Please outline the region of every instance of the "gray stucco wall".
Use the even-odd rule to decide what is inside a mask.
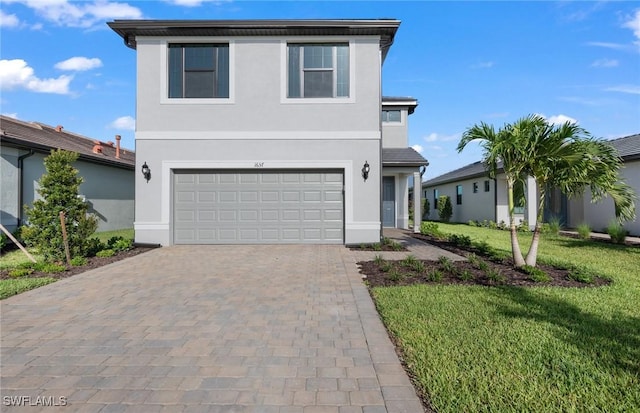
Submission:
[[[608,197],[596,203],[592,203],[591,192],[587,189],[584,196],[568,200],[568,227],[575,227],[582,223],[588,223],[594,231],[604,231],[610,222],[615,219],[615,210],[613,202],[610,197]],[[640,197],[640,161],[636,160],[625,163],[624,167],[621,171],[621,175],[628,185],[632,186],[636,192],[636,195]],[[636,199],[636,220],[631,222],[625,222],[624,227],[629,231],[631,235],[640,236],[640,199]]]
[[[383,140],[382,145],[386,148],[406,148],[408,145],[408,113],[406,109],[390,107],[389,110],[400,110],[402,122],[382,122],[382,132]]]
[[[85,196],[90,205],[89,212],[97,215],[99,222],[98,231],[104,231],[128,228],[132,228],[134,219],[134,171],[90,163],[85,161],[78,161],[73,165],[79,172],[84,181],[80,188],[80,194]],[[24,160],[23,191],[23,204],[32,205],[33,201],[39,197],[37,192],[38,186],[38,181],[45,172],[44,163],[45,154],[37,153]],[[17,211],[17,196],[15,202]]]
[[[467,222],[470,220],[491,220],[495,221],[495,190],[494,181],[490,180],[490,192],[484,192],[484,181],[489,179],[485,177],[479,177],[457,182],[425,187],[423,189],[423,195],[426,190],[426,196],[430,204],[430,213],[427,219],[434,220],[439,220],[438,211],[434,207],[434,189],[438,190],[440,196],[446,195],[451,198],[453,213],[451,220],[453,222]],[[462,185],[462,205],[456,205],[456,185]],[[473,194],[473,183],[478,183],[478,192]]]
[[[230,42],[230,99],[183,100],[166,98],[166,41],[200,42],[230,41],[225,39],[198,38],[176,39],[137,38],[137,100],[136,139],[137,171],[145,161],[153,171],[148,183],[136,173],[136,241],[169,245],[172,241],[172,172],[177,169],[273,170],[342,169],[345,176],[345,243],[377,242],[380,237],[380,81],[380,62],[379,39],[373,36],[358,38],[234,38]],[[350,42],[350,96],[346,99],[287,99],[286,94],[287,77],[286,42]],[[367,182],[362,179],[360,171],[365,161],[369,162],[371,171]]]
[[[13,231],[17,228],[18,210],[18,185],[19,179],[17,167],[20,152],[16,149],[12,148],[0,147],[0,221],[8,230]]]

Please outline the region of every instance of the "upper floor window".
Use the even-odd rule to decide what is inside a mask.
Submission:
[[[349,75],[349,44],[288,44],[288,90],[287,97],[292,98],[324,98],[349,97],[350,84]]]
[[[484,183],[484,190],[485,192],[489,192],[490,190],[490,182],[489,180],[485,180]]]
[[[401,122],[401,111],[399,110],[383,110],[382,113],[382,121],[385,122]]]
[[[473,193],[477,193],[478,191],[478,184],[479,183],[475,182],[473,184]]]
[[[462,203],[462,185],[457,185],[456,188],[456,203],[457,205],[461,205]]]
[[[229,98],[229,44],[211,44],[197,43],[195,44],[168,44],[168,98]]]

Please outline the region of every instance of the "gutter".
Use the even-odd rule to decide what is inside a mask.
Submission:
[[[18,157],[18,208],[17,225],[19,228],[22,223],[24,191],[22,183],[23,181],[24,167],[23,169],[24,159],[25,159],[34,155],[35,151],[31,148],[28,153],[25,154]]]

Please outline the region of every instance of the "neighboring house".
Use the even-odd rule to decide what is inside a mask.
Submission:
[[[419,191],[420,167],[428,163],[418,153],[407,147],[407,117],[418,104],[413,98],[381,98],[381,68],[400,23],[396,20],[290,20],[184,21],[118,20],[107,24],[137,53],[137,107],[136,132],[137,170],[146,165],[151,173],[148,178],[136,173],[136,241],[163,244],[292,243],[326,243],[353,244],[379,241],[382,233],[383,197],[386,201],[385,225],[408,227],[407,177],[413,176]]]
[[[602,232],[615,217],[615,211],[613,201],[608,197],[596,203],[591,202],[591,193],[588,188],[582,197],[569,199],[557,193],[553,194],[545,212],[545,217],[553,215],[559,216],[568,226],[574,228],[583,223],[587,223],[595,231]],[[621,176],[627,184],[633,188],[637,196],[636,203],[636,220],[629,222],[625,222],[623,225],[631,235],[640,236],[640,133],[629,136],[608,141],[618,152],[625,165],[621,170]]]
[[[80,189],[80,195],[84,197],[88,203],[90,213],[97,215],[100,231],[128,228],[133,227],[134,209],[134,177],[135,153],[119,147],[119,136],[116,136],[116,142],[103,142],[65,131],[62,126],[52,127],[41,123],[27,122],[0,115],[0,170],[1,196],[0,201],[2,225],[12,231],[27,221],[23,205],[32,205],[34,200],[39,198],[38,189],[38,181],[45,172],[43,160],[52,150],[61,149],[78,153],[80,158],[73,164],[83,179]]]
[[[438,198],[443,195],[450,196],[453,212],[451,222],[486,221],[492,221],[496,223],[509,223],[508,205],[505,174],[499,172],[494,180],[489,178],[485,166],[481,161],[471,164],[428,180],[422,183],[422,195],[429,201],[430,207],[429,220],[438,220]],[[528,178],[526,184],[520,190],[528,201],[516,208],[515,218],[518,225],[525,220],[531,226],[535,224],[537,195],[535,182],[532,178]]]
[[[499,172],[495,180],[489,178],[484,165],[480,161],[431,179],[422,184],[423,196],[430,202],[430,213],[427,219],[438,220],[437,204],[433,201],[440,195],[447,195],[451,198],[453,209],[452,221],[457,222],[480,221],[509,222],[505,175]],[[548,193],[544,216],[545,223],[554,218],[559,219],[562,224],[573,229],[582,223],[587,223],[594,231],[603,231],[615,217],[613,201],[608,197],[596,203],[592,203],[588,187],[583,196],[569,199],[557,190]],[[620,176],[640,195],[640,134],[608,141],[619,153],[624,163]],[[528,178],[526,185],[522,188],[526,200],[525,204],[516,209],[516,224],[526,219],[531,227],[536,220],[537,191],[534,179]],[[637,217],[635,221],[624,223],[624,227],[633,235],[640,235],[640,222]],[[636,201],[636,215],[640,218],[640,201]]]

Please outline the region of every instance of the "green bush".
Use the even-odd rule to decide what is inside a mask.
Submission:
[[[8,275],[12,278],[17,278],[26,276],[31,274],[35,271],[34,270],[30,268],[16,268],[12,270],[10,270]]]
[[[87,260],[85,257],[77,256],[71,259],[71,265],[74,266],[81,266],[86,265],[87,261]]]
[[[473,220],[469,220],[466,224],[472,227],[478,227],[479,225],[479,223],[478,222]]]
[[[464,281],[468,281],[474,279],[474,276],[469,269],[463,269],[458,275],[460,279]]]
[[[522,232],[528,232],[532,231],[530,230],[528,221],[526,219],[522,219],[524,220],[521,220],[519,225],[517,227],[517,231]]]
[[[376,254],[374,258],[374,263],[379,266],[386,262],[385,261],[381,255],[377,254]]]
[[[465,247],[469,247],[472,245],[472,241],[470,237],[465,235],[459,234],[450,234],[448,237],[449,241],[453,243],[458,246]]]
[[[624,244],[628,231],[621,225],[616,221],[612,221],[607,227],[607,232],[611,238],[611,241],[616,244]]]
[[[98,237],[92,237],[86,241],[84,248],[84,252],[83,256],[90,257],[96,256],[97,253],[108,247],[103,243],[102,243]]]
[[[520,270],[528,275],[529,275],[529,279],[535,282],[546,283],[552,281],[552,278],[542,270],[536,267],[528,266],[530,265],[526,265],[520,268]]]
[[[8,237],[3,233],[0,232],[0,250],[1,250],[5,247],[7,240]]]
[[[499,284],[502,284],[506,282],[506,278],[499,269],[491,268],[490,268],[485,272],[488,278],[492,281]]]
[[[420,230],[421,234],[425,235],[429,235],[438,238],[444,238],[445,236],[439,229],[437,222],[427,221],[421,223],[421,227]]]
[[[107,248],[112,249],[117,252],[130,250],[132,248],[133,242],[131,239],[126,239],[121,236],[116,236],[109,239],[107,243]]]
[[[582,223],[578,225],[576,229],[580,239],[586,240],[590,239],[591,230],[590,226],[586,223]]]
[[[96,255],[96,257],[105,258],[114,256],[116,252],[112,249],[106,249],[99,251]]]
[[[438,282],[442,281],[443,277],[443,272],[437,269],[434,269],[429,272],[427,277],[428,279],[429,280],[433,282]]]
[[[400,281],[405,278],[405,274],[402,273],[395,269],[394,269],[388,272],[388,278],[393,281],[396,282]]]
[[[428,199],[426,197],[422,202],[422,219],[427,219],[429,215],[430,211],[430,203]]]
[[[593,283],[595,276],[592,272],[587,269],[583,267],[574,267],[569,270],[568,279],[589,284]]]
[[[438,209],[439,219],[443,222],[449,222],[451,218],[453,213],[452,209],[452,205],[450,197],[446,195],[441,195],[443,196],[439,196],[438,203]]]
[[[38,263],[35,268],[39,271],[46,273],[55,273],[64,272],[67,268],[63,265],[54,263],[50,263],[44,262],[46,263]]]
[[[558,235],[562,227],[560,219],[557,217],[552,217],[549,221],[546,226],[546,232],[552,235]]]
[[[26,214],[28,218],[29,224],[22,228],[22,236],[28,244],[37,248],[47,261],[64,260],[65,252],[59,213],[64,210],[69,248],[72,256],[84,254],[86,240],[97,230],[97,217],[87,214],[88,206],[79,196],[79,188],[83,180],[72,165],[78,158],[77,153],[60,150],[52,150],[50,155],[45,158],[44,162],[46,171],[38,181],[39,187],[38,192],[41,198],[34,201],[32,207],[26,207]]]

